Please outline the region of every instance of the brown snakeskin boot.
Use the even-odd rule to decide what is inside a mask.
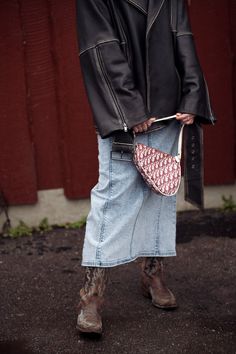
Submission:
[[[175,297],[171,291],[168,288],[165,283],[163,273],[163,258],[151,257],[146,257],[142,263],[142,275],[141,282],[142,292],[144,296],[152,299],[152,304],[156,307],[163,309],[173,309],[177,308],[177,305]]]
[[[85,280],[83,288],[80,291],[80,301],[78,306],[79,310],[77,321],[77,328],[80,332],[91,333],[102,333],[102,329],[101,308],[104,301],[104,294],[107,281],[107,275],[108,271],[104,268],[92,267],[85,267]]]

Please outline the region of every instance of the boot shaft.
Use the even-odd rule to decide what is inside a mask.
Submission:
[[[86,267],[85,270],[85,275],[83,288],[80,291],[80,295],[81,301],[85,303],[89,303],[92,299],[96,299],[97,303],[103,302],[104,295],[107,282],[108,278],[108,271],[106,268],[90,267]]]
[[[152,277],[156,275],[162,278],[163,276],[163,267],[164,269],[163,262],[163,258],[159,257],[146,257],[142,263],[142,270],[145,275],[151,278]]]
[[[80,301],[78,306],[79,312],[77,320],[77,327],[80,332],[95,333],[102,333],[102,327],[101,308],[104,301],[104,294],[108,277],[108,270],[104,268],[90,267],[85,267],[85,274],[84,285],[80,292]]]
[[[164,309],[177,308],[176,300],[174,295],[166,285],[164,278],[163,263],[163,258],[157,257],[146,257],[142,264],[142,275],[141,284],[143,295],[146,297],[150,297],[154,306]]]

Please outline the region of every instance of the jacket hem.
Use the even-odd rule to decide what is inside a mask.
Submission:
[[[132,123],[127,117],[126,121],[129,129],[131,129],[135,126],[143,123],[150,118],[151,118],[150,114],[148,113],[147,113],[143,115],[134,119],[132,119]]]
[[[216,120],[214,116],[210,114],[205,113],[207,112],[202,112],[197,109],[195,109],[189,106],[185,105],[182,106],[180,105],[177,110],[178,112],[192,114],[196,116],[196,118],[200,118],[200,123],[211,124],[215,125],[214,124]]]

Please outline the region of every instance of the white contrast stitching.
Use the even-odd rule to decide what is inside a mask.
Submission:
[[[176,34],[177,37],[182,36],[189,35],[193,36],[193,33],[191,32],[177,32],[177,36]]]
[[[85,53],[87,51],[95,48],[100,45],[107,43],[114,42],[118,42],[122,45],[126,43],[125,42],[121,42],[117,39],[114,38],[114,39],[100,41],[95,44],[88,47],[80,52],[79,51],[79,55],[81,55]]]
[[[126,0],[126,1],[136,7],[142,12],[146,15],[147,15],[147,11],[142,7],[138,4],[136,3],[135,2],[135,1],[130,0]]]

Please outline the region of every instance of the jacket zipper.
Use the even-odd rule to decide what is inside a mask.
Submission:
[[[113,100],[116,110],[118,113],[120,119],[119,120],[123,127],[123,129],[126,133],[128,131],[128,127],[125,120],[123,113],[118,103],[115,93],[111,84],[108,76],[105,69],[104,64],[100,51],[99,47],[96,47],[96,51],[99,65],[103,76],[108,88]]]

